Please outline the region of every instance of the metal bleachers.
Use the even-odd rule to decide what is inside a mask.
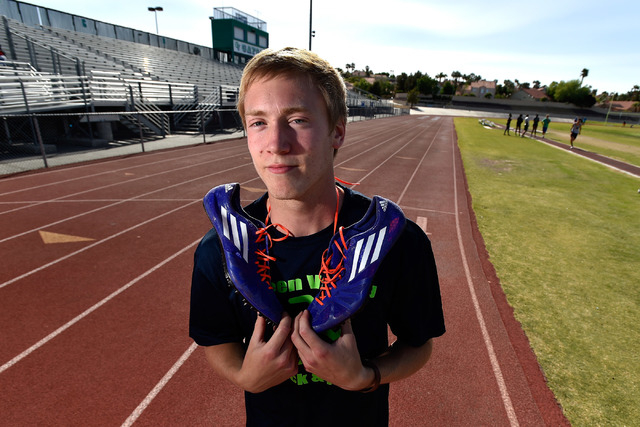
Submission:
[[[7,34],[5,25],[8,25],[15,50],[16,60],[31,63],[39,71],[57,74],[89,75],[92,70],[114,72],[130,78],[144,78],[159,81],[193,84],[197,86],[199,95],[202,100],[221,85],[238,86],[243,68],[236,65],[218,62],[193,54],[146,45],[128,41],[45,26],[32,27],[8,18],[3,20],[0,34]],[[8,41],[2,44],[8,46]]]

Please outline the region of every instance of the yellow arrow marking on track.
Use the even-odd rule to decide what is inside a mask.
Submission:
[[[367,170],[365,169],[350,168],[346,167],[340,167],[340,169],[342,169],[350,171],[354,171],[363,172]]]
[[[417,225],[421,227],[424,232],[428,235],[431,235],[431,233],[427,232],[427,219],[426,217],[418,216],[416,222]]]
[[[96,239],[63,234],[44,231],[40,230],[39,232],[42,239],[45,244],[65,243],[76,242],[80,242],[93,241]]]

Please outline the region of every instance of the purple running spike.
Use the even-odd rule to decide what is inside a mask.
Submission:
[[[341,228],[332,238],[328,248],[323,255],[320,275],[322,284],[318,295],[309,306],[313,329],[319,333],[338,326],[358,311],[368,299],[372,286],[372,280],[380,264],[399,237],[407,221],[401,209],[395,203],[375,195],[367,212],[360,221],[346,228]]]
[[[270,282],[269,257],[270,238],[265,229],[265,224],[249,215],[240,205],[240,185],[236,183],[219,185],[210,190],[204,198],[203,203],[207,214],[217,232],[223,250],[225,274],[227,279],[250,305],[262,315],[275,324],[279,323],[283,312],[283,308]]]

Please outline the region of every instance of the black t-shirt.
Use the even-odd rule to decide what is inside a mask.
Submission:
[[[350,319],[362,359],[375,358],[388,348],[388,325],[401,342],[416,347],[444,333],[444,323],[436,267],[429,239],[413,221],[407,221],[407,225],[399,239],[381,264],[374,278],[374,296]],[[274,426],[351,425],[388,425],[388,385],[383,385],[373,393],[350,392],[329,384],[304,370],[301,363],[298,375],[283,383],[261,393],[245,393],[247,425]],[[257,313],[243,304],[242,299],[228,284],[223,271],[220,244],[216,233],[213,228],[204,237],[195,253],[191,300],[190,335],[199,345],[208,346],[232,342],[241,342],[247,345],[252,333]],[[293,315],[303,310],[318,292],[321,256],[333,235],[333,225],[313,235],[295,238],[291,236],[281,242],[275,242],[270,252],[277,260],[271,264],[272,284],[283,306]],[[361,220],[372,200],[345,187],[345,197],[338,219],[338,226],[346,227]],[[244,209],[254,217],[262,220],[267,216],[265,195]]]

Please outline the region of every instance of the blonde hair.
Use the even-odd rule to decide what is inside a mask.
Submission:
[[[271,78],[281,75],[298,75],[307,76],[312,84],[316,85],[325,102],[330,128],[341,122],[346,124],[347,120],[346,89],[343,79],[339,74],[329,63],[312,52],[302,49],[288,47],[278,50],[265,49],[250,60],[243,71],[237,105],[238,111],[245,126],[244,102],[247,90],[257,80],[264,77]]]

